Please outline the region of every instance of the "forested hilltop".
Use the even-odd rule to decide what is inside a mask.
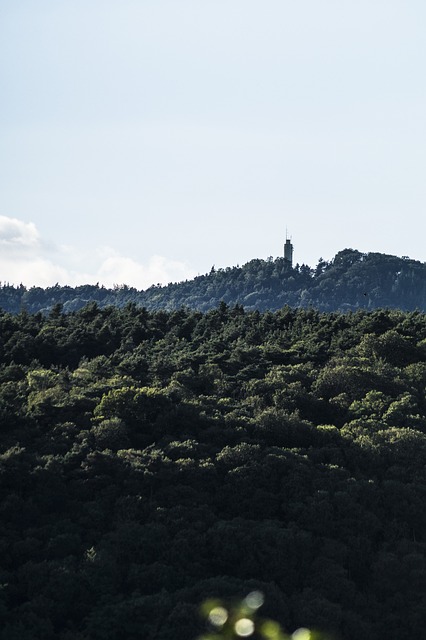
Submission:
[[[206,597],[241,597],[257,588],[266,595],[264,615],[278,620],[290,632],[301,626],[319,627],[344,640],[406,640],[423,637],[426,626],[426,395],[426,315],[392,310],[327,313],[286,307],[276,312],[249,311],[223,304],[206,313],[187,310],[150,312],[133,304],[103,309],[92,303],[80,311],[65,314],[56,306],[50,314],[0,313],[0,414],[1,436],[0,473],[0,640],[194,640],[204,627],[198,616],[199,605]]]
[[[0,290],[0,307],[14,313],[24,310],[30,312],[47,311],[57,304],[62,304],[65,311],[76,311],[90,302],[95,302],[102,307],[113,305],[121,307],[131,302],[151,310],[163,309],[174,310],[183,307],[204,311],[214,308],[222,301],[232,305],[239,304],[248,310],[277,310],[286,305],[305,308],[313,307],[325,311],[344,311],[361,309],[392,308],[426,311],[426,264],[414,260],[376,253],[364,254],[352,249],[345,249],[337,254],[331,262],[320,260],[315,269],[303,264],[292,267],[282,258],[263,260],[255,259],[241,267],[212,270],[209,274],[196,277],[192,280],[164,286],[155,285],[144,291],[139,291],[125,285],[117,286],[112,289],[90,285],[79,286],[75,288],[58,285],[44,289],[37,287],[12,286],[4,283]]]

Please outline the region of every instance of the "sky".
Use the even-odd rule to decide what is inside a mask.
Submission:
[[[144,289],[153,284],[184,280],[217,268],[240,265],[252,259],[282,256],[286,233],[293,239],[294,261],[315,266],[320,258],[331,260],[337,252],[346,248],[393,254],[426,262],[426,75],[426,2],[420,0],[119,0],[0,0],[0,281],[31,286],[96,283],[108,286],[124,284]]]

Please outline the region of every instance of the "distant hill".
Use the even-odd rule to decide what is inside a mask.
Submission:
[[[96,285],[86,285],[74,287],[56,285],[48,288],[14,286],[4,283],[0,288],[0,308],[13,313],[25,310],[31,313],[40,311],[47,312],[59,303],[66,312],[76,311],[89,303],[96,303],[101,307],[112,305],[122,307],[130,303],[145,307],[150,310],[174,310],[183,307],[204,311],[214,308],[221,302],[231,305],[240,305],[249,310],[276,310],[286,305],[304,308],[312,307],[324,311],[347,311],[361,309],[391,308],[426,311],[426,264],[412,259],[377,253],[364,253],[351,249],[344,249],[328,262],[321,259],[315,268],[303,264],[292,267],[282,258],[254,259],[242,266],[213,269],[209,273],[184,282],[173,283],[166,286],[154,285],[143,292],[125,285],[110,289]]]

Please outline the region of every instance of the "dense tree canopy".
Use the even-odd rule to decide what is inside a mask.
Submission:
[[[264,615],[277,620],[288,632],[302,626],[321,628],[344,640],[405,640],[421,636],[426,625],[426,514],[423,507],[426,494],[426,316],[418,311],[385,310],[330,313],[286,307],[262,313],[223,303],[206,313],[187,309],[148,311],[132,303],[120,308],[91,305],[65,314],[59,306],[44,314],[0,312],[0,492],[1,532],[0,640],[170,640],[190,640],[204,631],[198,612],[200,602],[212,596],[241,598],[255,589],[266,595]]]

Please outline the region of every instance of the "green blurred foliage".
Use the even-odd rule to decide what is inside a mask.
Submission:
[[[318,631],[302,627],[295,630],[290,636],[276,620],[262,618],[257,611],[262,607],[264,600],[263,592],[257,591],[252,591],[244,599],[230,603],[223,602],[217,599],[210,599],[204,602],[201,608],[202,615],[205,620],[207,631],[202,635],[197,640],[238,640],[242,638],[250,638],[254,640],[331,640],[330,636]]]

